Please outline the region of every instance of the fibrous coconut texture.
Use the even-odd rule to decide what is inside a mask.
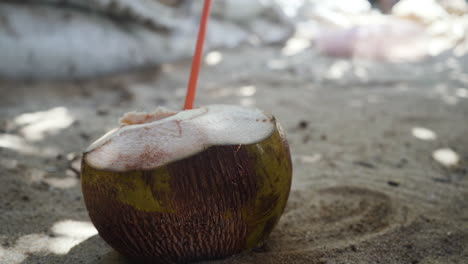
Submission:
[[[90,146],[87,151],[86,159],[89,164],[96,168],[118,171],[141,169],[152,169],[172,161],[181,159],[192,155],[214,145],[242,145],[256,143],[271,135],[274,129],[274,120],[272,116],[264,113],[259,110],[227,105],[212,105],[209,106],[177,113],[161,108],[152,113],[128,113],[121,120],[121,127],[109,133]]]
[[[82,165],[82,190],[90,218],[104,240],[121,254],[141,262],[153,263],[185,263],[226,257],[263,244],[279,220],[285,208],[291,186],[292,166],[288,144],[276,120],[271,116],[259,110],[235,106],[213,105],[177,113],[161,109],[151,113],[130,113],[121,118],[122,126],[96,142],[85,153]]]
[[[17,79],[64,79],[87,78],[171,62],[191,56],[195,42],[200,12],[197,7],[201,5],[203,1],[133,0],[36,0],[32,1],[10,1],[0,2],[0,21],[3,30],[0,30],[0,78]],[[261,0],[244,0],[244,5],[227,4],[238,0],[217,0],[213,5],[213,13],[207,33],[206,49],[234,47],[247,42],[254,36],[261,42],[266,43],[278,42],[287,39],[293,32],[292,24],[284,18],[281,11],[273,3],[263,4]],[[249,16],[234,8],[247,8]],[[240,20],[240,14],[245,14]]]

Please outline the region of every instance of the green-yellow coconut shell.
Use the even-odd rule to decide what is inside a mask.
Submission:
[[[288,199],[292,176],[292,166],[288,144],[276,121],[272,119],[274,130],[270,136],[257,143],[245,145],[229,145],[213,146],[189,157],[148,170],[115,171],[95,168],[88,163],[85,154],[82,165],[82,188],[86,205],[91,219],[103,239],[116,250],[127,257],[145,262],[158,263],[178,263],[223,258],[262,245],[279,220]]]

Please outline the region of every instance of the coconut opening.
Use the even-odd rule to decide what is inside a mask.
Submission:
[[[151,123],[174,115],[178,113],[177,112],[169,110],[165,108],[161,107],[160,107],[155,110],[155,111],[150,113],[142,112],[130,112],[125,114],[120,118],[119,122],[121,126],[133,125]]]
[[[211,146],[220,145],[240,145],[257,143],[269,137],[274,132],[275,122],[272,116],[257,109],[230,105],[212,105],[200,108],[178,112],[171,111],[161,108],[152,113],[138,113],[134,112],[125,114],[120,121],[123,126],[108,133],[91,145],[86,151],[85,159],[88,164],[96,168],[117,171],[122,171],[144,169],[153,169],[173,161],[182,159],[193,155]]]

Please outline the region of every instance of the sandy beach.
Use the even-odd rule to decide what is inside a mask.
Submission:
[[[196,105],[219,104],[239,104],[256,107],[273,113],[282,124],[288,136],[294,165],[293,185],[286,211],[264,247],[226,259],[208,263],[409,263],[468,263],[468,136],[468,56],[456,57],[450,52],[412,64],[399,64],[330,58],[320,55],[313,47],[295,56],[283,56],[280,47],[242,47],[230,51],[219,50],[217,65],[205,65],[202,71]],[[127,111],[140,110],[150,111],[160,105],[176,110],[181,108],[190,64],[188,60],[155,68],[88,81],[32,82],[0,81],[0,194],[0,262],[7,264],[131,264],[113,250],[92,230],[81,192],[78,173],[80,154],[92,141],[116,125],[118,118]],[[90,232],[87,236],[59,231],[68,223],[77,223]],[[43,120],[56,120],[50,124]]]

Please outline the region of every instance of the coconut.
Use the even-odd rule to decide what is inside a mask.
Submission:
[[[94,143],[85,151],[82,164],[82,189],[90,218],[105,241],[120,253],[130,258],[145,262],[160,263],[178,263],[223,258],[262,245],[278,221],[285,207],[291,186],[292,168],[289,147],[280,126],[274,117],[257,109],[224,105],[213,105],[176,113],[161,108],[152,113],[129,113],[122,118],[120,127],[110,132]]]

